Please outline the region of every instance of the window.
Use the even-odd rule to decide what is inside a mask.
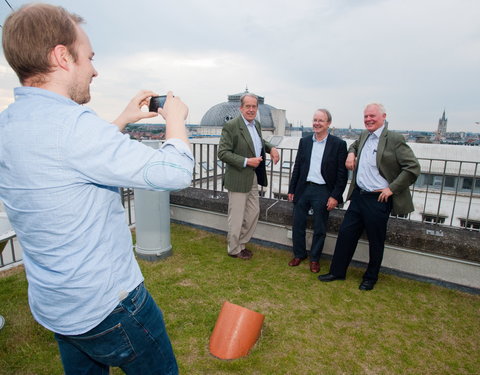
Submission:
[[[433,185],[433,175],[425,175],[424,178],[424,185],[430,186]]]
[[[460,225],[465,228],[467,229],[480,231],[480,221],[468,219],[469,220],[460,218]]]
[[[453,188],[455,184],[455,176],[448,176],[428,174],[421,174],[417,180],[415,184],[416,187],[426,187],[438,189],[441,189],[442,184],[446,184],[443,186],[451,185]],[[447,181],[448,178],[448,183]]]
[[[403,214],[399,215],[390,215],[390,217],[398,218],[402,219],[406,219],[408,218],[408,214]]]
[[[443,176],[435,175],[426,175],[425,177],[425,181],[426,185],[436,187],[436,188],[440,188],[442,185],[443,180]]]
[[[290,169],[293,163],[290,161],[284,161],[282,164],[282,169]]]
[[[209,171],[213,170],[213,167],[212,166],[208,166],[207,163],[208,162],[201,162],[200,164],[203,169]]]
[[[433,180],[433,186],[438,188],[442,188],[441,187],[443,183],[443,176],[432,176],[434,177]]]
[[[456,187],[456,177],[454,176],[445,176],[445,188],[455,189]]]
[[[422,214],[422,221],[425,222],[439,224],[444,224],[445,222],[446,217],[444,216],[437,215],[431,214],[424,214],[426,213]]]
[[[442,185],[447,190],[454,190],[459,189],[459,191],[468,192],[472,192],[472,188],[475,193],[480,193],[480,179],[471,177],[464,177],[450,176],[427,174],[421,174],[417,180],[414,186],[421,188],[426,188],[441,189]]]
[[[473,178],[463,178],[462,187],[462,189],[471,190],[473,185]]]

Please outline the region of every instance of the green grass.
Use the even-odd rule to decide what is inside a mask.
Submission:
[[[177,357],[181,374],[262,374],[322,375],[337,374],[478,374],[480,370],[480,297],[424,283],[382,274],[374,291],[362,292],[357,289],[363,270],[351,267],[346,280],[321,284],[309,270],[307,261],[294,268],[287,266],[290,252],[252,245],[254,256],[249,262],[226,257],[226,237],[179,225],[172,225],[172,243],[174,255],[162,261],[152,263],[140,261],[148,289],[164,312],[168,331]],[[0,332],[0,374],[62,374],[61,364],[53,335],[34,322],[27,305],[27,286],[23,268],[0,274],[0,313],[6,317],[7,324]],[[224,300],[263,313],[265,318],[261,337],[248,356],[232,361],[219,360],[209,353],[209,339]],[[328,261],[321,261],[321,273],[328,270]],[[120,369],[113,369],[112,374],[121,374]]]

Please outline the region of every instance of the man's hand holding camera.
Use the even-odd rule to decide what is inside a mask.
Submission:
[[[166,130],[165,139],[174,138],[180,139],[189,145],[188,137],[185,126],[185,121],[188,114],[188,107],[183,103],[179,97],[175,97],[172,92],[168,92],[166,96],[159,96],[152,91],[146,90],[142,90],[131,100],[121,114],[112,122],[122,131],[127,124],[136,122],[142,119],[155,117],[160,114],[166,122]],[[141,110],[145,106],[149,107],[149,111]]]
[[[130,123],[134,123],[142,119],[147,118],[151,118],[157,116],[157,114],[149,112],[142,111],[142,107],[148,106],[150,97],[155,95],[155,93],[151,91],[146,90],[142,90],[131,100],[123,111],[113,122],[113,123],[119,127],[120,131],[124,129],[126,125]]]

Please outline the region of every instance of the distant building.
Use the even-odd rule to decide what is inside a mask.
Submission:
[[[447,124],[448,120],[445,116],[445,109],[443,112],[442,118],[439,119],[439,121],[437,131],[437,135],[441,140],[441,138],[445,138],[447,131]]]

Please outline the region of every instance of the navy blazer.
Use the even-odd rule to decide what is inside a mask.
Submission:
[[[323,156],[321,168],[321,174],[325,181],[331,197],[337,200],[339,204],[343,203],[343,193],[347,184],[348,174],[345,164],[347,153],[346,142],[338,137],[329,134],[326,143]],[[310,166],[311,153],[313,144],[313,135],[309,135],[304,137],[300,140],[288,193],[294,195],[294,203],[298,201],[305,189],[307,182],[307,178]]]

